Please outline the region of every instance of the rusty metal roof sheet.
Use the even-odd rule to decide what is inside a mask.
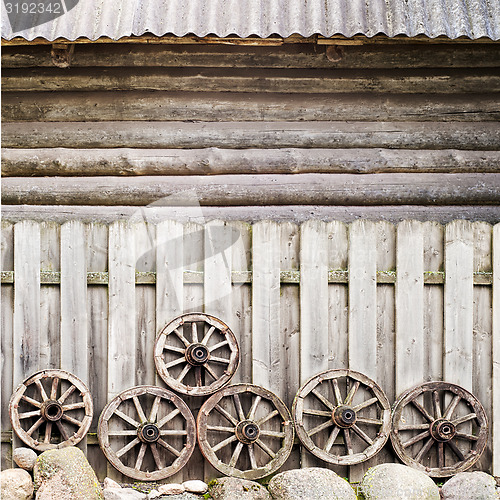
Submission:
[[[285,38],[295,33],[306,37],[318,34],[328,37],[339,34],[348,37],[360,34],[370,37],[381,33],[393,38],[397,35],[438,37],[443,36],[453,39],[460,37],[474,39],[485,37],[495,40],[500,39],[500,0],[120,0],[43,0],[44,4],[63,4],[65,13],[57,17],[55,13],[38,14],[29,19],[20,5],[34,5],[25,0],[2,0],[2,36],[5,40],[20,37],[30,40],[39,37],[51,41],[57,38],[72,40],[83,37],[93,40],[102,37],[108,37],[115,40],[129,36],[146,34],[183,36],[189,33],[198,36],[214,35],[220,37],[232,35],[243,37],[254,35],[264,38],[274,34]],[[42,22],[34,27],[28,26]]]

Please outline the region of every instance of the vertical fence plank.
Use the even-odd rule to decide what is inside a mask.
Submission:
[[[87,279],[86,254],[86,227],[80,221],[71,221],[62,225],[61,230],[61,328],[63,334],[61,338],[61,367],[81,378],[84,383],[88,384],[88,356],[87,327]]]
[[[191,271],[195,274],[204,272],[204,260],[205,256],[204,249],[205,235],[204,226],[193,222],[189,222],[184,225],[183,253],[184,271]],[[199,312],[204,310],[204,288],[202,283],[190,283],[184,284],[183,303],[183,308],[184,312]]]
[[[61,364],[61,288],[57,285],[42,285],[40,292],[40,368],[64,368]],[[60,255],[61,251],[60,238],[61,228],[60,224],[52,222],[42,222],[40,225],[40,270],[45,271],[56,272],[60,271]]]
[[[339,369],[348,367],[348,288],[346,284],[329,284],[329,367],[330,368]],[[348,230],[346,224],[339,222],[332,222],[328,224],[328,265],[330,270],[345,270],[348,266]]]
[[[304,383],[307,379],[328,368],[328,334],[329,330],[328,305],[328,236],[326,224],[320,221],[309,221],[302,224],[300,230],[300,382]],[[301,459],[301,467],[308,467],[322,464],[319,460],[303,448]]]
[[[280,235],[278,223],[269,221],[254,223],[252,248],[253,252],[252,314],[252,329],[253,333],[252,356],[252,364],[253,382],[268,389],[282,397],[281,390],[283,366],[280,356],[280,318],[279,313],[280,307]]]
[[[373,222],[361,220],[351,224],[349,230],[349,345],[349,368],[363,373],[374,380],[377,375],[377,366],[375,353],[377,352],[377,318],[376,303],[377,295],[376,272],[377,259],[376,246],[376,227]]]
[[[423,283],[424,267],[423,234],[421,222],[405,221],[399,224],[397,230],[397,256],[396,309],[396,395],[400,394],[407,389],[425,381],[424,360],[424,287]]]
[[[238,341],[240,352],[240,365],[233,378],[230,383],[235,383],[242,382],[251,383],[252,379],[252,285],[247,283],[236,282],[232,282],[232,296],[233,312],[231,322],[231,327]],[[235,231],[234,236],[235,242],[232,246],[231,254],[232,266],[233,271],[242,272],[249,272],[252,259],[252,228],[249,223],[233,221],[228,224]]]
[[[424,285],[424,372],[426,381],[443,379],[444,326],[444,290],[443,285]],[[430,273],[436,273],[444,271],[444,227],[435,222],[424,222],[423,226],[424,242],[424,271]]]
[[[92,395],[94,406],[94,416],[90,431],[96,434],[99,415],[108,401],[108,354],[108,285],[90,285],[87,291],[87,323],[88,329],[87,336],[89,345],[88,358],[89,383],[88,387]],[[88,233],[86,253],[87,271],[98,273],[108,271],[108,226],[96,222],[88,224]],[[88,459],[102,482],[106,474],[108,463],[98,445],[87,447]]]
[[[492,411],[492,434],[494,438],[493,445],[492,473],[496,476],[500,476],[500,224],[496,224],[493,229],[493,247],[492,251],[493,259],[493,296],[492,303],[493,307],[492,342],[493,355],[492,363],[493,367],[492,380],[492,400],[493,404]]]
[[[155,312],[156,308],[155,293],[155,288],[149,285],[136,285],[136,336],[137,340],[136,359],[136,385],[155,385],[154,346],[156,336],[156,325]],[[151,223],[144,221],[133,224],[132,229],[134,233],[136,262],[135,269],[139,272],[155,272],[156,254],[155,250],[156,242],[156,227]]]
[[[109,228],[109,322],[108,341],[108,398],[111,399],[124,390],[133,387],[135,383],[136,340],[135,335],[136,326],[135,281],[135,250],[134,233],[128,221],[118,221],[111,224]],[[108,465],[108,475],[114,479],[122,477],[112,467]]]
[[[14,270],[15,274],[14,295],[14,320],[13,341],[14,357],[14,388],[31,374],[39,369],[40,357],[40,229],[39,224],[31,221],[22,221],[14,225]]]
[[[8,405],[13,389],[13,318],[14,296],[14,286],[11,284],[1,284],[0,318],[1,332],[0,338],[1,356],[1,371],[0,386],[1,406],[0,410],[1,432],[11,431],[11,427],[8,409]],[[1,249],[0,262],[2,271],[14,271],[14,225],[5,221],[1,221]],[[12,447],[11,443],[2,443],[1,450],[1,469],[12,468]]]
[[[349,319],[348,335],[349,368],[363,373],[375,381],[377,377],[377,284],[376,280],[377,260],[377,236],[375,223],[369,221],[361,220],[351,224],[349,228]],[[350,468],[349,473],[350,481],[359,482],[365,470],[365,466],[361,464]]]
[[[473,349],[473,228],[472,223],[460,219],[447,225],[445,235],[445,309],[444,314],[445,336],[444,367],[444,376],[446,381],[460,385],[467,390],[472,391],[473,363],[472,364]]]

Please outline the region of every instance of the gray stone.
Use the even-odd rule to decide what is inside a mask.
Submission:
[[[473,472],[465,472],[459,473],[445,483],[442,488],[443,500],[498,500],[500,497],[496,488],[496,481],[494,477],[478,470]]]
[[[287,471],[278,474],[272,478],[267,488],[275,500],[295,500],[299,499],[316,500],[356,500],[356,495],[353,489],[348,482],[329,469],[319,468],[306,468]]]
[[[391,464],[387,463],[370,468],[364,476],[359,486],[359,492],[364,495],[365,500],[440,500],[440,496],[439,489],[431,478],[422,472],[412,468],[399,464]]]
[[[106,488],[104,491],[104,500],[147,500],[147,495],[132,488],[123,488]]]
[[[203,494],[207,492],[208,490],[208,486],[204,481],[198,480],[189,480],[182,483],[182,485],[187,493],[188,492],[189,492],[197,494]]]
[[[22,447],[16,448],[13,452],[13,459],[16,464],[19,467],[27,471],[31,472],[35,464],[37,457],[36,452],[30,448]]]
[[[164,484],[159,487],[158,490],[161,494],[168,495],[172,495],[181,494],[185,492],[185,487],[181,484],[173,483],[169,483],[171,484]]]
[[[209,489],[210,495],[213,499],[220,500],[271,500],[271,496],[267,490],[257,482],[231,477],[224,477],[215,480],[210,483]]]
[[[6,469],[1,472],[0,477],[0,489],[1,493],[0,496],[2,499],[15,500],[28,500],[32,498],[34,489],[33,481],[32,481],[31,476],[25,469]]]
[[[163,497],[163,496],[158,490],[154,489],[147,494],[147,500],[155,500],[155,499]]]
[[[103,492],[95,474],[82,451],[74,446],[60,449],[53,449],[45,451],[38,457],[33,471],[37,500],[59,500],[63,499],[80,500],[103,500]]]
[[[112,479],[108,477],[107,476],[104,480],[103,485],[104,489],[109,488],[121,488],[121,485]]]

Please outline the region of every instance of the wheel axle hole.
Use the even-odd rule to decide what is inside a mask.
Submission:
[[[63,412],[61,404],[57,401],[46,401],[41,409],[42,415],[46,420],[54,422],[59,420],[63,417]]]

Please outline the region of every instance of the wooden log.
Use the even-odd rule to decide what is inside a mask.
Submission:
[[[202,91],[221,92],[274,92],[297,93],[309,92],[320,93],[384,92],[397,93],[457,93],[498,92],[500,88],[500,76],[497,70],[485,69],[449,69],[417,70],[411,69],[399,70],[291,69],[258,68],[229,70],[225,68],[130,68],[126,71],[121,68],[71,68],[62,70],[57,68],[27,69],[4,69],[2,77],[3,91],[109,91],[114,90],[127,91],[132,90],[181,91],[198,92]]]
[[[61,205],[124,205],[143,206],[174,195],[171,202],[180,207],[193,200],[182,201],[189,193],[193,193],[199,206],[274,205],[387,205],[405,204],[414,205],[437,204],[498,204],[500,200],[500,174],[369,174],[360,176],[355,174],[240,175],[156,177],[147,176],[132,178],[109,177],[73,178],[56,177],[26,178],[13,177],[3,179],[2,200],[4,204]]]
[[[289,44],[276,47],[267,47],[263,46],[245,47],[234,45],[217,46],[202,44],[188,45],[150,45],[129,43],[117,45],[106,44],[76,45],[71,61],[71,67],[134,67],[138,66],[159,67],[222,67],[226,68],[247,67],[286,68],[389,68],[458,67],[499,67],[500,59],[495,46],[491,44],[409,44],[392,46],[382,45],[331,45],[327,47],[313,44]],[[53,67],[50,44],[49,46],[34,46],[2,47],[2,68],[45,67]]]
[[[500,111],[497,97],[493,94],[426,94],[420,93],[411,95],[367,93],[361,94],[348,93],[342,94],[269,94],[189,92],[142,92],[124,91],[120,92],[4,92],[2,98],[2,121],[29,121],[34,122],[47,121],[78,122],[127,120],[146,121],[208,121],[213,122],[232,121],[330,121],[335,120],[362,121],[422,121],[426,122],[445,121],[500,121]]]
[[[2,216],[5,221],[16,222],[28,219],[35,221],[52,221],[62,223],[68,220],[77,220],[98,224],[105,224],[124,219],[137,220],[146,215],[151,222],[156,223],[166,219],[170,219],[184,222],[194,221],[201,222],[214,219],[252,222],[267,219],[277,221],[286,221],[303,222],[310,219],[329,221],[351,222],[358,219],[385,220],[395,223],[405,219],[428,221],[432,225],[445,224],[457,219],[466,219],[472,221],[483,221],[493,224],[500,222],[500,205],[475,205],[465,204],[463,205],[424,206],[412,205],[340,206],[296,205],[199,207],[188,206],[184,207],[151,207],[117,206],[6,205],[2,206]],[[426,324],[426,332],[436,331],[433,325]],[[428,304],[434,304],[437,299],[430,297]],[[434,269],[439,272],[442,265]]]
[[[269,149],[231,150],[212,148],[197,150],[146,150],[140,149],[78,150],[54,148],[50,149],[6,149],[2,151],[2,177],[39,176],[108,176],[258,174],[339,173],[361,173],[424,172],[435,173],[500,172],[500,151],[422,150],[358,149]]]
[[[191,148],[195,149],[215,147],[230,149],[261,148],[380,148],[421,149],[500,150],[500,122],[469,123],[465,122],[442,123],[402,122],[335,122],[331,121],[313,122],[218,122],[210,123],[164,122],[142,122],[139,127],[136,121],[114,121],[96,123],[88,122],[84,124],[80,122],[48,123],[29,122],[5,123],[2,128],[2,147],[10,148],[124,148],[164,149]]]

